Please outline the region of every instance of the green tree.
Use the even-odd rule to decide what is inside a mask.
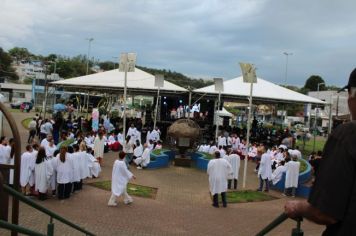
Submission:
[[[12,62],[12,58],[10,54],[6,52],[0,47],[0,78],[3,78],[8,79],[13,81],[17,81],[19,78],[17,74],[11,64]]]
[[[319,85],[320,84],[319,88],[320,91],[326,90],[326,85],[324,80],[318,75],[311,75],[306,81],[305,86],[304,84],[304,89],[309,89],[309,91],[317,91],[318,87],[318,83]],[[324,83],[322,84],[319,83]]]
[[[29,52],[27,48],[15,47],[8,51],[10,55],[14,58],[16,58],[17,61],[22,60],[30,60],[34,55],[30,52]]]
[[[109,70],[113,70],[114,68],[114,62],[109,61],[105,61],[103,62],[99,62],[99,66],[102,70],[106,71]],[[118,67],[117,65],[116,67]]]

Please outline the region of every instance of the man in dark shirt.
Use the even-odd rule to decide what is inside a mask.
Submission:
[[[311,192],[308,201],[288,201],[285,206],[285,211],[288,216],[292,218],[304,217],[318,224],[326,225],[326,229],[322,235],[356,235],[356,67],[350,76],[348,85],[346,87],[349,95],[348,100],[348,104],[352,117],[352,121],[338,127],[330,136],[324,148],[323,157]]]

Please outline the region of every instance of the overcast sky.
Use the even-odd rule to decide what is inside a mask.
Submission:
[[[101,60],[114,60],[122,52],[137,52],[139,65],[156,68],[169,69],[191,76],[207,78],[220,77],[231,79],[241,74],[238,62],[248,62],[256,64],[258,77],[280,84],[285,84],[286,57],[283,52],[294,53],[289,56],[287,84],[302,85],[310,75],[315,74],[322,76],[328,85],[346,85],[350,71],[356,66],[356,0],[197,0],[120,0],[115,1],[83,0],[62,0],[58,1],[42,0],[0,0],[0,46],[7,50],[15,46],[26,47],[33,53],[46,55],[52,53],[70,56],[87,53],[88,45],[86,38],[93,37],[91,56]]]

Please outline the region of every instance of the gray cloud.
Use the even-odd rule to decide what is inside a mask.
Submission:
[[[196,77],[223,77],[229,79],[241,74],[238,65],[239,60],[254,63],[258,68],[258,76],[277,83],[284,83],[286,58],[283,51],[294,53],[289,57],[288,84],[302,85],[311,74],[319,74],[326,80],[327,84],[344,85],[349,73],[356,65],[355,61],[356,49],[355,45],[356,31],[354,24],[356,17],[354,13],[356,2],[351,0],[338,1],[324,0],[307,1],[279,0],[250,0],[228,1],[210,0],[201,1],[195,0],[169,0],[104,1],[84,0],[62,1],[20,1],[0,0],[0,45],[6,49],[16,46],[26,47],[33,52],[42,54],[55,53],[66,55],[86,54],[88,45],[85,38],[91,37],[95,38],[92,44],[92,56],[101,60],[113,60],[120,52],[133,51],[138,52],[138,64],[146,66],[175,70]]]

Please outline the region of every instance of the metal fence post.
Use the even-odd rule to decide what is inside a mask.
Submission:
[[[53,236],[54,234],[54,228],[53,219],[54,218],[50,217],[50,222],[47,226],[47,236]]]

